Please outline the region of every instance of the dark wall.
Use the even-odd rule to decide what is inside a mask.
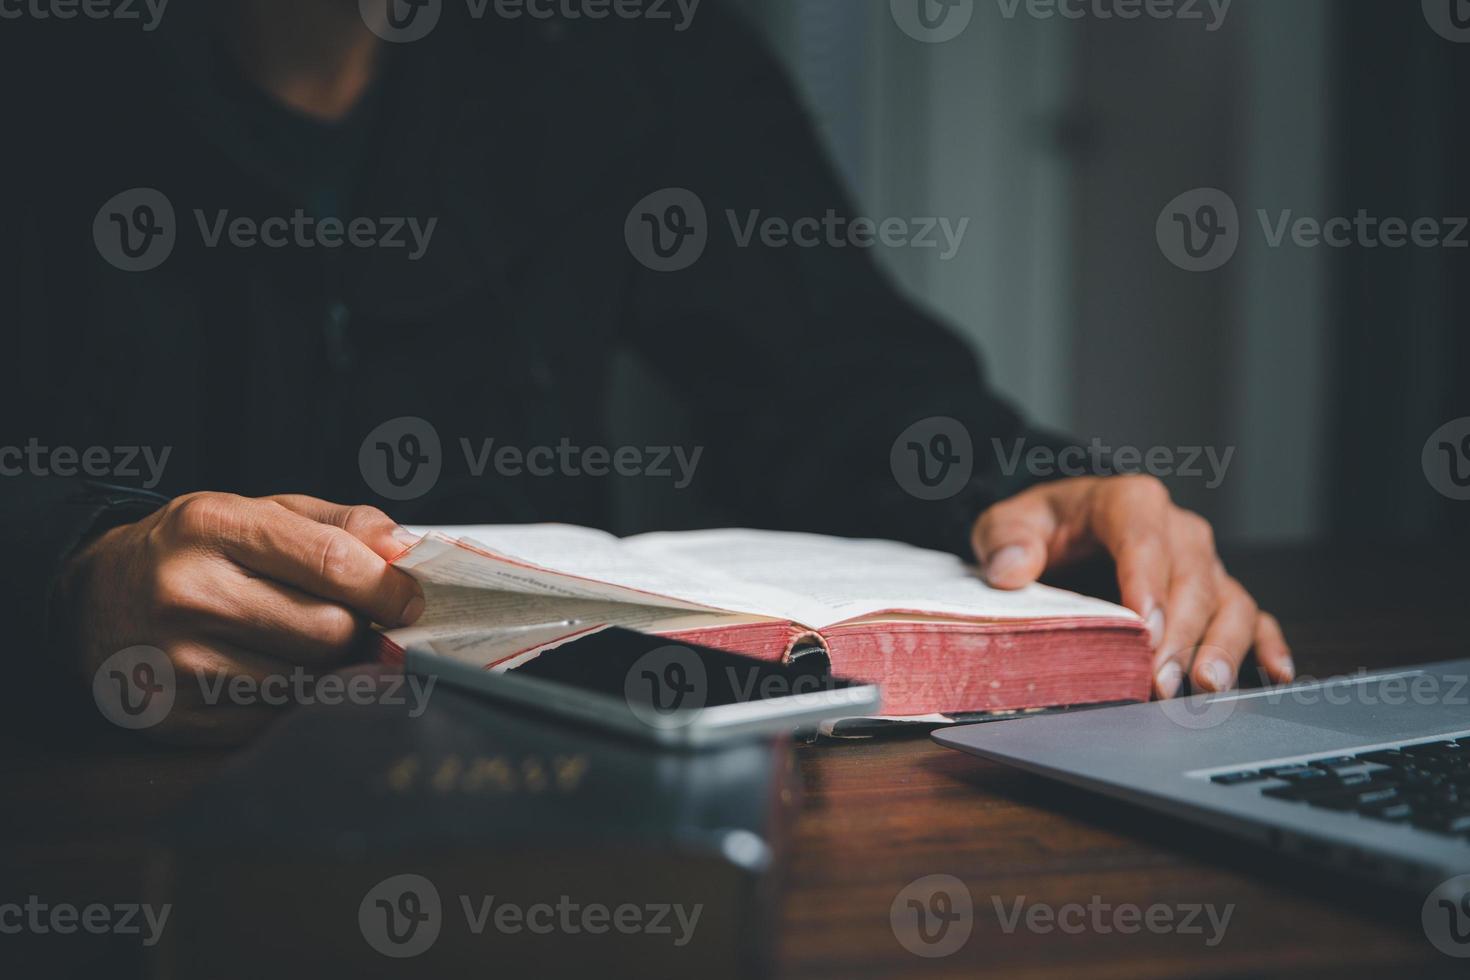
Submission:
[[[1452,500],[1434,491],[1422,471],[1421,452],[1431,433],[1448,421],[1470,415],[1470,249],[1349,250],[1340,255],[1333,276],[1338,348],[1335,361],[1333,482],[1342,490],[1332,496],[1332,528],[1341,538],[1415,536],[1470,538],[1470,503]],[[1380,215],[1470,217],[1470,122],[1465,101],[1470,95],[1470,44],[1448,42],[1399,9],[1419,4],[1387,4],[1373,0],[1343,0],[1338,5],[1335,70],[1342,97],[1335,127],[1340,165],[1335,195],[1344,214],[1363,208]]]

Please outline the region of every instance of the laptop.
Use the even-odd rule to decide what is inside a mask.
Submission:
[[[1470,872],[1470,659],[1284,686],[985,723],[936,731],[932,737],[942,745],[1040,774],[1259,842],[1276,850],[1424,894]],[[1465,892],[1470,877],[1450,886]]]

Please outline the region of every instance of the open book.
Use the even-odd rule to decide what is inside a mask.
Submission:
[[[1145,626],[1135,613],[1113,604],[1039,585],[1011,593],[993,589],[956,557],[896,543],[764,531],[726,530],[651,534],[622,539],[600,531],[563,525],[417,528],[425,537],[393,563],[422,581],[427,610],[414,626],[383,632],[386,659],[401,661],[407,650],[489,670],[511,669],[566,641],[612,625],[773,661],[825,650],[833,675],[880,685],[885,716],[942,716],[1148,699],[1151,655]]]

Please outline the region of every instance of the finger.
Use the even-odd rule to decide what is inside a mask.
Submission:
[[[295,668],[289,663],[217,638],[202,638],[177,641],[167,646],[167,653],[174,667],[177,686],[176,702],[185,707],[207,708],[242,706],[238,690],[231,687],[233,683],[249,691],[259,691],[267,682],[280,683],[275,678],[287,678]]]
[[[1278,621],[1273,615],[1263,612],[1258,615],[1254,628],[1254,641],[1257,659],[1268,678],[1277,683],[1289,683],[1295,679],[1296,673],[1291,651]]]
[[[988,582],[998,589],[1019,589],[1036,581],[1047,567],[1049,542],[1058,528],[1057,513],[1044,488],[1036,488],[996,504],[983,513],[974,528],[972,545]]]
[[[1160,697],[1172,697],[1179,689],[1185,676],[1189,673],[1197,648],[1218,607],[1218,561],[1215,555],[1213,536],[1208,524],[1196,515],[1177,510],[1169,520],[1169,545],[1172,558],[1168,598],[1164,606],[1165,626],[1164,640],[1155,657],[1155,685]]]
[[[409,625],[421,614],[425,603],[420,587],[409,575],[392,567],[365,544],[341,528],[307,518],[274,501],[201,494],[171,509],[170,517],[186,539],[203,541],[248,570],[345,606],[385,626]]]
[[[391,561],[418,542],[421,537],[408,531],[379,509],[365,505],[342,505],[303,495],[282,495],[267,498],[302,516],[321,523],[337,526],[351,534],[387,561]]]
[[[169,645],[169,655],[175,669],[176,698],[166,717],[147,731],[150,736],[172,744],[228,746],[241,744],[253,737],[279,715],[284,704],[272,704],[270,699],[255,696],[272,677],[287,690],[286,681],[292,668],[289,664],[216,640],[193,640]],[[243,692],[236,687],[242,679],[250,681]]]
[[[1168,540],[1168,521],[1172,506],[1168,491],[1159,480],[1143,477],[1125,477],[1103,482],[1093,497],[1089,519],[1094,535],[1114,559],[1123,604],[1144,618],[1154,647],[1158,649],[1165,639],[1166,617],[1163,603],[1168,595],[1172,569],[1172,558]]]
[[[1221,572],[1220,605],[1205,634],[1204,641],[1195,658],[1191,671],[1191,679],[1197,690],[1212,692],[1229,690],[1235,685],[1240,668],[1253,642],[1259,610],[1254,600],[1239,583]]]
[[[207,634],[294,664],[323,665],[342,661],[365,632],[366,623],[344,606],[325,601],[287,585],[245,574],[232,565],[228,565],[214,574],[220,587],[211,590],[217,597],[218,609],[200,626]]]

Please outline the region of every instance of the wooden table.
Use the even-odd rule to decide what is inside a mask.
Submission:
[[[990,976],[1215,977],[1282,974],[1297,976],[1464,976],[1470,962],[1445,959],[1426,942],[1418,923],[1418,903],[1338,877],[1271,860],[1255,850],[1181,824],[936,747],[924,737],[858,744],[802,746],[798,754],[804,794],[788,865],[775,967],[781,977]],[[166,749],[117,731],[73,747],[39,746],[10,738],[0,742],[0,777],[5,787],[0,822],[0,882],[6,895],[41,888],[73,896],[137,898],[147,866],[138,850],[149,826],[221,768],[230,752]],[[1287,625],[1302,673],[1316,676],[1466,656],[1466,574],[1452,555],[1289,551],[1239,556],[1231,567]],[[1222,940],[1210,948],[1207,919],[1202,935],[1136,933],[1003,931],[995,902],[1011,912],[1017,904],[1139,906],[1234,908]],[[934,874],[953,875],[972,893],[975,911],[972,935],[961,949],[943,958],[924,959],[901,947],[890,926],[889,909],[907,883]],[[99,962],[69,963],[66,975],[128,975],[137,965],[109,954]]]
[[[807,792],[794,848],[793,887],[785,909],[780,964],[788,977],[1224,977],[1267,975],[1350,977],[1470,975],[1470,960],[1450,961],[1427,943],[1419,922],[1419,901],[1269,858],[1250,848],[1174,821],[916,740],[849,746],[811,746],[800,751]],[[1286,624],[1301,674],[1314,677],[1467,656],[1467,574],[1448,555],[1285,553],[1243,555],[1230,566]],[[1011,916],[1022,895],[1026,904],[1088,904],[1096,896],[1108,905],[1235,905],[1222,941],[1209,949],[1200,935],[1030,933],[1023,924],[1008,935],[998,921],[996,899]],[[889,925],[889,908],[901,887],[931,873],[953,875],[965,884],[974,900],[974,931],[963,949],[945,958],[921,959],[900,946]]]

